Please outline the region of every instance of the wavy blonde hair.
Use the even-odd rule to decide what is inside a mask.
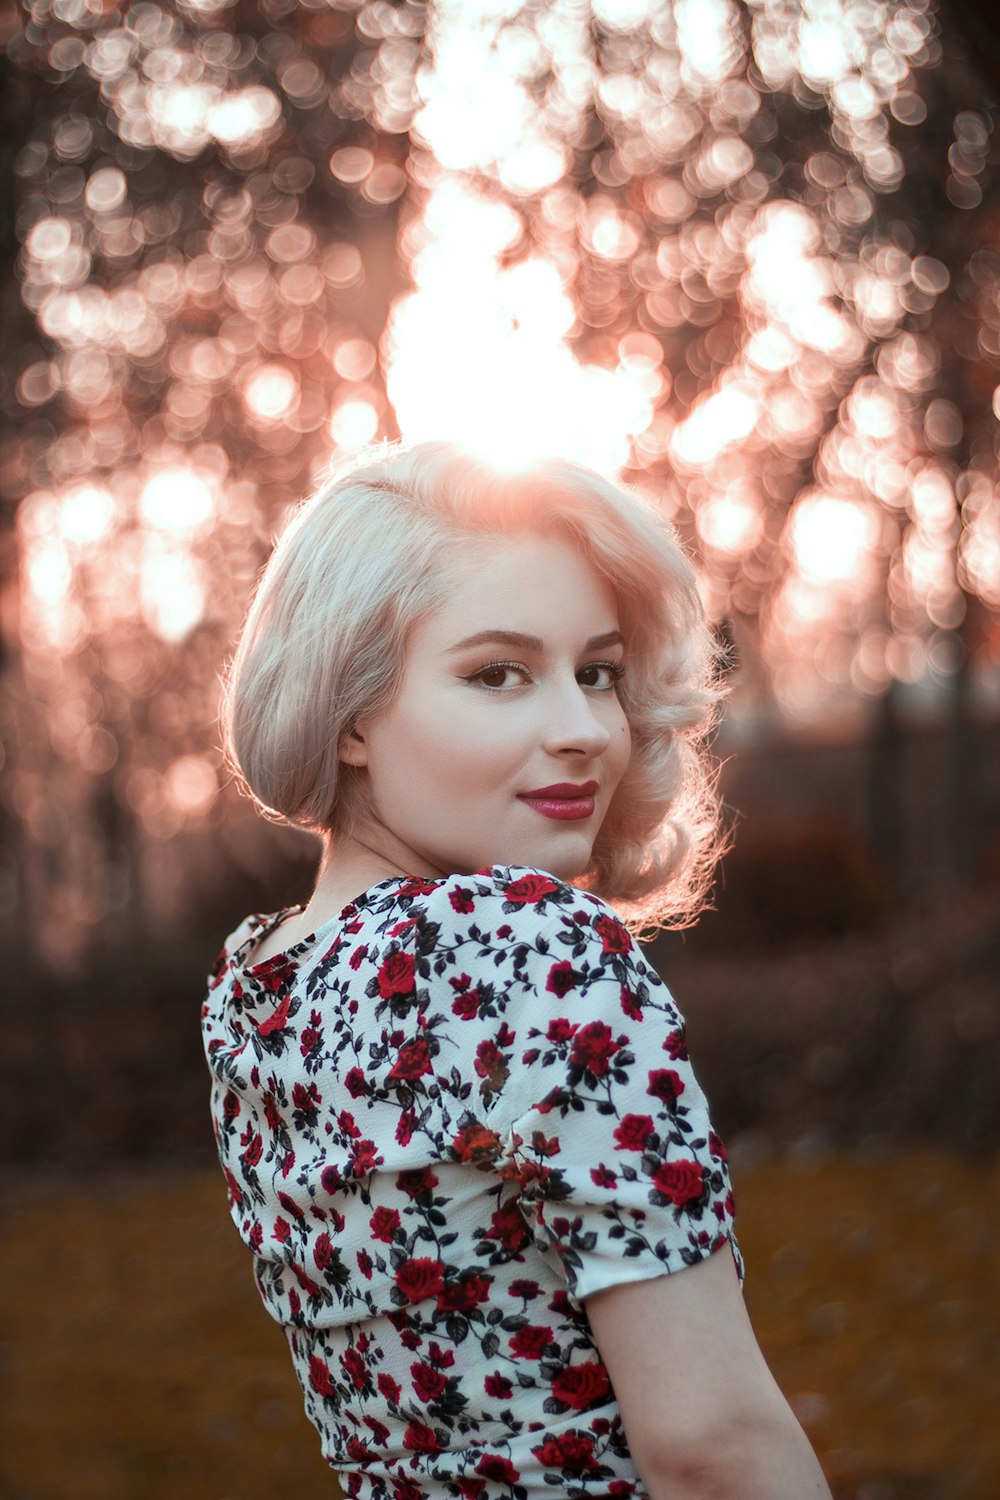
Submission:
[[[377,449],[326,482],[292,519],[264,570],[225,683],[222,720],[228,759],[242,785],[265,815],[336,838],[350,830],[365,806],[357,773],[339,760],[339,745],[361,717],[375,715],[390,704],[401,680],[408,637],[416,623],[444,603],[453,567],[473,538],[524,533],[565,536],[616,593],[629,668],[619,690],[632,734],[632,758],[594,844],[591,866],[575,883],[615,903],[635,930],[688,926],[703,907],[722,846],[715,769],[706,745],[722,693],[717,649],[700,601],[694,573],[672,527],[645,499],[572,462],[551,459],[514,472],[498,469],[447,442]]]

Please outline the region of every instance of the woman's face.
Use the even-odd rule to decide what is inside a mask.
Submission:
[[[567,541],[524,535],[477,543],[452,581],[444,607],[418,624],[411,637],[400,690],[388,710],[360,723],[341,748],[342,758],[365,769],[371,818],[357,837],[378,837],[380,848],[413,874],[465,873],[497,863],[540,867],[562,878],[576,877],[589,867],[593,843],[630,759],[630,730],[616,690],[625,654],[613,589]]]

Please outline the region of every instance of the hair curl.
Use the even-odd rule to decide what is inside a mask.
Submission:
[[[629,669],[619,689],[632,734],[632,758],[594,843],[591,867],[575,883],[617,904],[635,929],[689,926],[703,906],[725,841],[721,834],[715,769],[706,746],[722,694],[716,644],[704,616],[693,570],[672,527],[643,497],[566,460],[548,460],[514,472],[501,470],[447,442],[426,442],[407,447],[384,445],[324,483],[291,520],[263,573],[225,683],[222,718],[228,760],[244,787],[266,815],[336,838],[352,828],[365,806],[358,778],[339,758],[339,744],[360,718],[377,714],[391,702],[401,679],[408,636],[416,623],[444,603],[453,564],[472,538],[525,532],[566,537],[615,590]]]

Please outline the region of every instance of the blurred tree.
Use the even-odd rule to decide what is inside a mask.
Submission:
[[[728,723],[731,736],[843,717],[873,724],[872,833],[901,858],[901,715],[951,700],[954,745],[935,858],[954,879],[966,875],[974,842],[971,714],[994,711],[1000,660],[1000,521],[996,452],[1000,335],[993,112],[951,11],[922,0],[561,0],[487,4],[374,0],[180,0],[124,6],[92,0],[32,0],[5,48],[15,119],[22,312],[0,483],[17,514],[22,593],[7,615],[6,699],[19,707],[6,806],[31,842],[25,901],[52,957],[71,957],[91,933],[136,930],[176,906],[180,869],[201,829],[198,862],[257,858],[253,832],[220,793],[213,726],[218,669],[282,509],[336,459],[377,436],[451,434],[516,453],[557,445],[652,487],[697,553],[712,617],[728,620],[741,658]]]

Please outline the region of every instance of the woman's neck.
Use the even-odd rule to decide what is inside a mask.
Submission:
[[[366,825],[347,835],[327,838],[314,890],[305,914],[332,916],[368,888],[394,876],[418,876],[437,878],[446,873],[404,844],[387,830]]]

